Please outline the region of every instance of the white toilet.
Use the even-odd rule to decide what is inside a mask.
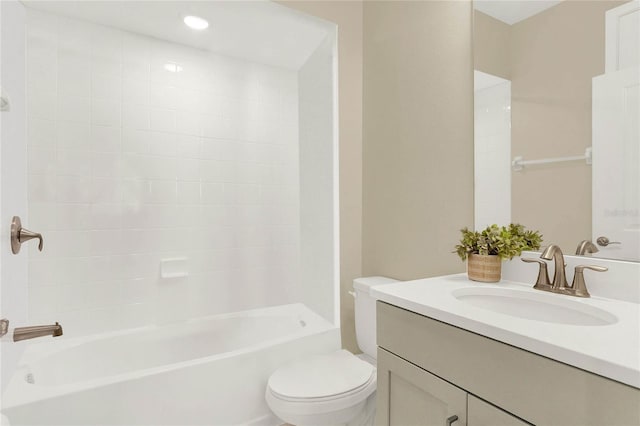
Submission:
[[[354,280],[355,319],[357,342],[364,354],[354,355],[344,349],[328,354],[314,356],[302,359],[276,370],[269,379],[266,394],[266,401],[273,412],[283,421],[298,426],[344,425],[355,426],[373,425],[375,411],[376,369],[376,300],[370,297],[370,288],[377,285],[392,283],[396,280],[382,277],[367,277]]]

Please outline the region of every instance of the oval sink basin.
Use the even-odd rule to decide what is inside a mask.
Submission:
[[[534,290],[526,291],[503,288],[476,288],[471,287],[454,290],[452,293],[455,298],[476,307],[494,312],[524,319],[544,322],[583,326],[601,326],[613,324],[618,321],[616,316],[602,309],[572,300],[567,296],[547,294]]]

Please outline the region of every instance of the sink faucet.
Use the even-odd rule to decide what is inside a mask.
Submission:
[[[587,240],[582,240],[577,247],[575,255],[584,255],[587,253],[591,254],[599,251],[596,245],[594,245],[591,241]]]
[[[534,289],[573,296],[586,298],[590,297],[584,278],[584,269],[588,269],[599,272],[605,272],[609,268],[596,265],[579,265],[575,267],[575,272],[572,284],[568,285],[566,278],[564,257],[559,246],[555,245],[549,245],[539,257],[544,260],[554,260],[555,269],[553,281],[550,285],[547,273],[547,266],[545,262],[536,259],[526,258],[521,258],[522,261],[528,263],[538,263],[540,267],[538,277]]]
[[[15,342],[38,337],[51,335],[49,336],[56,337],[63,335],[62,327],[57,321],[54,325],[35,326],[21,327],[15,328],[13,336],[13,341]]]
[[[540,257],[545,260],[554,260],[554,264],[555,268],[552,286],[554,290],[564,289],[568,287],[568,284],[566,278],[564,257],[561,250],[559,246],[552,244],[546,248],[543,252]]]

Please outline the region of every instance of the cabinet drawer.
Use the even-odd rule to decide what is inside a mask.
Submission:
[[[572,425],[589,426],[640,425],[640,390],[467,331],[399,308],[382,302],[378,302],[377,318],[378,342],[379,346],[458,386],[463,389],[534,424],[567,426]]]

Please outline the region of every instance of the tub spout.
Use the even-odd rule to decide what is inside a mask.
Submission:
[[[21,327],[14,329],[13,340],[15,342],[35,338],[44,336],[48,336],[57,337],[63,335],[63,330],[61,325],[57,321],[54,325],[37,326]]]

